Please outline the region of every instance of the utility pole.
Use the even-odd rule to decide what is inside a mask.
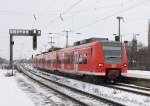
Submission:
[[[138,60],[137,62],[138,58],[137,52],[138,54],[137,49],[137,36],[139,36],[139,34],[133,34],[132,47],[132,57],[133,61],[132,59],[133,65],[133,67],[135,67],[139,64],[137,64]]]
[[[121,57],[121,64],[122,62],[122,49],[123,51],[122,46],[122,38],[120,32],[120,24],[121,18],[124,22],[123,17],[118,16],[115,18],[117,18],[119,23],[118,24],[118,30],[119,42],[121,42],[121,48],[120,46],[121,50],[121,55],[120,53]]]
[[[124,21],[123,17],[118,16],[116,17],[118,20],[118,31],[119,41],[122,42],[122,39],[120,31],[120,23],[122,19]]]
[[[53,44],[56,42],[53,42],[53,38],[54,37],[50,36],[50,42],[48,42],[51,46],[52,51],[53,49]]]
[[[12,76],[13,74],[13,44],[14,46],[13,36],[14,35],[10,34],[10,67],[12,70]]]
[[[66,49],[68,46],[68,33],[72,31],[65,30],[64,32],[66,32]]]
[[[148,28],[148,49],[147,54],[146,65],[146,69],[150,70],[150,66],[149,62],[150,58],[150,21],[149,19]]]
[[[66,49],[68,46],[68,42],[69,36],[69,32],[72,32],[68,30],[64,30],[63,32],[66,32]],[[51,35],[54,34],[64,36],[63,34],[57,33],[47,33]],[[52,42],[52,38],[51,37],[51,42],[48,43],[54,43],[56,42]],[[75,33],[73,34],[78,34],[78,35],[82,33]]]

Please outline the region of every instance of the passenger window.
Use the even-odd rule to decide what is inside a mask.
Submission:
[[[86,64],[87,64],[87,54],[84,54],[83,59],[83,63]]]
[[[92,52],[90,53],[92,57],[93,53],[93,49],[91,47],[90,51]]]

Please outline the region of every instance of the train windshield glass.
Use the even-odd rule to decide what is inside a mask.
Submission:
[[[103,48],[105,60],[105,63],[110,63],[117,64],[121,63],[122,60],[121,49],[122,51],[121,47],[121,43],[117,42],[108,42],[106,43],[107,42],[103,43]]]

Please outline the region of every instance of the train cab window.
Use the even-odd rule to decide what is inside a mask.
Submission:
[[[81,53],[79,56],[79,64],[82,64],[83,59]]]
[[[85,53],[83,57],[83,63],[86,64],[87,64],[87,54]]]

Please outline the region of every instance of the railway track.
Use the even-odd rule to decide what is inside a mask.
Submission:
[[[143,87],[141,86],[137,86],[129,84],[121,83],[111,84],[113,85],[109,84],[100,83],[99,85],[107,87],[121,90],[133,93],[140,94],[138,95],[150,96],[150,88]],[[48,73],[46,72],[41,72],[43,75],[43,73],[48,75]],[[81,79],[78,80],[83,81]],[[97,85],[97,81],[95,84]],[[93,81],[92,85],[94,83]],[[89,83],[91,83],[90,81]]]
[[[148,103],[145,104],[144,102],[142,103],[141,100],[144,101],[149,101],[149,99],[144,100],[146,99],[143,98],[148,98],[149,94],[146,93],[149,93],[148,90],[149,88],[142,87],[138,86],[138,88],[136,86],[132,87],[134,85],[124,84],[119,83],[115,85],[113,85],[101,83],[99,85],[96,83],[89,82],[89,83],[92,88],[86,88],[88,87],[88,83],[85,83],[89,81],[87,81],[80,79],[76,79],[71,77],[67,78],[65,76],[57,75],[53,74],[55,73],[49,73],[45,71],[43,71],[36,69],[31,66],[28,66],[24,65],[26,66],[22,65],[25,67],[29,70],[30,68],[30,71],[33,71],[40,74],[40,75],[47,76],[47,78],[54,77],[55,77],[57,81],[65,85],[70,86],[83,91],[88,92],[91,94],[92,93],[94,95],[105,97],[113,101],[114,101],[114,100],[118,102],[118,100],[120,101],[119,103],[126,105],[130,105],[128,106],[135,105],[140,106],[141,104],[145,105],[144,106],[148,104],[149,105]],[[134,92],[128,90],[132,89],[133,88],[137,88],[138,90],[142,90],[143,91],[144,89],[148,91],[146,92],[138,93],[137,92],[142,92],[140,91],[136,91]],[[115,87],[120,85],[124,85],[124,87],[122,87],[122,89],[118,87]],[[125,85],[129,86],[128,87],[127,90],[123,90],[125,89]],[[123,96],[119,97],[117,96],[119,93],[120,96],[120,94]],[[142,97],[143,99],[138,100],[138,98],[140,98]],[[90,89],[92,89],[92,92],[89,92]],[[132,97],[135,97],[133,96],[138,96],[136,97],[132,99]],[[106,93],[103,93],[103,91],[106,91]],[[85,84],[85,88],[83,87]],[[112,96],[115,94],[116,96]],[[72,82],[73,79],[73,84]],[[96,89],[96,94],[95,92]],[[126,97],[128,98],[123,98]],[[110,95],[109,93],[110,91]],[[100,88],[97,88],[98,87]],[[141,88],[143,89],[140,89]],[[122,94],[123,92],[123,95]],[[129,96],[130,95],[132,96]]]
[[[49,88],[61,94],[62,95],[63,95],[76,102],[83,106],[94,106],[107,105],[111,106],[109,105],[118,106],[126,106],[123,103],[116,101],[106,98],[97,96],[80,90],[74,88],[66,85],[64,85],[56,81],[49,79],[51,78],[43,77],[45,76],[38,73],[36,73],[29,69],[25,67],[20,67],[19,65],[19,69],[21,69],[23,73],[32,79],[35,80],[41,84],[44,85]]]
[[[110,84],[108,85],[104,85],[110,88],[113,88],[125,91],[129,92],[134,93],[145,96],[149,96],[150,98],[150,88],[143,87],[139,86],[134,86],[127,84],[120,83],[111,85]]]
[[[150,88],[146,87],[138,86],[131,84],[119,83],[116,84],[116,85],[128,87],[137,89],[141,90],[150,91]]]

